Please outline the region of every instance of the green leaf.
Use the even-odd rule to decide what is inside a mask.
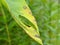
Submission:
[[[33,16],[31,11],[26,3],[26,1],[24,0],[13,0],[15,1],[11,0],[2,0],[2,4],[8,9],[14,19],[18,24],[18,25],[24,29],[29,36],[35,40],[42,45],[43,45],[42,42],[41,38],[40,40],[39,30],[36,22],[34,17]]]

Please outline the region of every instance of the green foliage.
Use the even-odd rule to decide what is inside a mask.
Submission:
[[[40,30],[41,36],[42,40],[43,38],[44,45],[60,45],[59,41],[60,43],[60,27],[59,29],[60,25],[59,27],[60,23],[60,20],[59,22],[60,18],[60,12],[59,14],[60,10],[60,3],[58,1],[60,0],[32,0],[34,1],[31,0],[29,3],[29,5],[32,11],[34,16],[35,16]]]
[[[40,34],[41,36],[39,37],[43,40],[43,44],[46,45],[60,45],[60,3],[59,5],[58,0],[26,0],[28,5],[29,5],[30,8],[32,12],[34,17],[35,17],[39,28]],[[39,44],[32,39],[25,33],[24,29],[21,28],[15,21],[11,16],[10,12],[6,9],[7,8],[2,5],[3,9],[1,13],[1,6],[0,9],[0,45],[41,45]],[[23,22],[25,22],[24,19]],[[4,13],[3,11],[4,9]],[[30,27],[30,24],[29,25]]]

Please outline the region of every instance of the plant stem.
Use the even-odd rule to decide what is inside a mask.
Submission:
[[[7,22],[6,15],[3,8],[1,4],[0,3],[1,7],[1,12],[2,12],[5,23],[5,26],[8,37],[9,45],[11,45],[11,41],[9,32]]]

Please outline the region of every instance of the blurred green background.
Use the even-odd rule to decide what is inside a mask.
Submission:
[[[34,17],[35,17],[38,25],[41,37],[39,37],[43,40],[43,44],[46,45],[60,45],[60,7],[59,0],[26,0],[26,1],[32,12]],[[29,37],[26,33],[14,20],[6,9],[7,8],[4,9],[7,15],[6,14],[7,22],[8,26],[7,24],[8,28],[9,31],[6,30],[6,26],[5,23],[6,23],[3,18],[3,16],[1,12],[1,6],[0,8],[0,45],[9,45],[10,40],[11,41],[11,45],[39,45],[39,44]],[[8,34],[8,32],[9,32],[9,33]],[[9,40],[9,38],[10,38],[10,39]]]

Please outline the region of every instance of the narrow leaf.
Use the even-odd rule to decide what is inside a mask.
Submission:
[[[24,0],[2,0],[2,4],[8,9],[15,21],[17,22],[19,26],[23,28],[29,36],[42,45],[43,45],[42,42],[42,40],[40,38],[39,31],[37,25],[37,24],[34,17],[32,15],[31,11],[26,3],[26,1]]]

